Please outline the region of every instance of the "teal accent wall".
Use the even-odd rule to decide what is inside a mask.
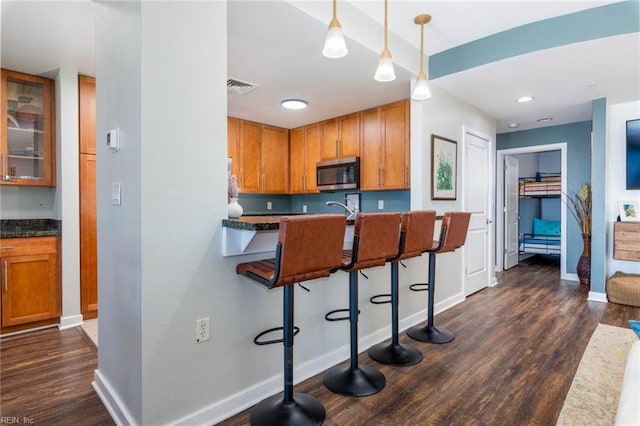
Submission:
[[[590,144],[592,125],[590,121],[581,122],[502,134],[498,134],[496,138],[496,149],[499,150],[560,143],[567,143],[567,190],[570,192],[578,190],[582,183],[591,181],[591,157]],[[580,229],[575,221],[568,213],[567,226],[567,240],[566,269],[567,273],[575,273],[578,259],[582,251],[582,239]],[[602,158],[604,163],[604,154]]]
[[[528,24],[482,38],[430,56],[429,61],[429,78],[433,79],[482,65],[519,55],[574,43],[640,31],[640,2],[633,0],[610,4]]]
[[[606,144],[607,103],[605,97],[592,101],[592,117],[593,129],[591,178],[592,190],[592,227],[591,250],[591,291],[605,294],[606,270],[606,230],[608,225],[606,215]]]
[[[243,207],[244,215],[285,214],[299,214],[303,212],[303,206],[307,205],[307,213],[311,214],[326,213],[337,213],[342,212],[339,207],[326,205],[326,201],[337,201],[345,204],[345,195],[349,193],[360,193],[361,212],[389,212],[410,210],[410,190],[368,191],[347,190],[347,191],[326,192],[315,194],[285,195],[277,194],[259,194],[241,193],[239,197],[239,204]],[[384,210],[378,210],[378,200],[382,200],[384,204]],[[269,200],[272,204],[272,209],[268,211],[266,207]]]

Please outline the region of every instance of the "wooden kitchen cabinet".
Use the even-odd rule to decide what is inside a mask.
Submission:
[[[319,151],[319,136],[320,132],[318,123],[290,130],[290,192],[294,194],[317,193],[316,172],[316,164],[319,160],[320,156]]]
[[[47,186],[56,186],[55,125],[55,112],[54,107],[55,97],[53,80],[10,71],[2,69],[1,74],[1,114],[2,125],[0,125],[0,157],[2,177],[0,183],[4,185]]]
[[[232,158],[233,168],[232,173],[236,175],[239,188],[241,192],[250,193],[287,193],[289,186],[289,130],[246,120],[228,117],[227,125],[228,133],[228,157]]]
[[[405,189],[410,187],[410,172],[409,101],[400,101],[361,112],[362,128],[361,161],[361,190]]]
[[[266,193],[285,194],[289,192],[289,133],[288,129],[280,128],[266,125],[262,125],[261,144],[262,166],[262,175],[261,192]]]
[[[360,120],[360,113],[355,113],[320,122],[320,142],[321,160],[330,160],[338,158],[360,156],[361,129]]]
[[[78,76],[79,114],[79,146],[80,150],[79,159],[79,180],[80,204],[79,208],[80,222],[80,307],[84,319],[96,318],[98,314],[97,252],[97,237],[96,174],[95,85],[95,79],[91,77]]]
[[[0,240],[0,259],[2,287],[1,324],[3,333],[19,329],[21,325],[28,324],[40,325],[48,320],[58,321],[61,314],[61,301],[59,257],[59,239],[55,237],[35,237],[31,238],[16,238]]]

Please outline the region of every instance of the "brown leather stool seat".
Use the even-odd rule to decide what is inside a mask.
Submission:
[[[406,333],[413,339],[425,342],[434,343],[448,343],[454,339],[454,334],[447,330],[437,328],[433,325],[434,307],[434,298],[436,267],[436,255],[442,253],[451,252],[464,245],[468,229],[471,214],[466,212],[446,212],[443,217],[439,241],[434,241],[432,248],[425,251],[429,253],[428,292],[428,312],[427,325],[423,327],[419,326],[415,326],[409,329]]]
[[[383,389],[386,384],[386,380],[383,374],[373,367],[358,364],[358,270],[378,266],[384,266],[388,259],[396,257],[398,252],[400,236],[400,227],[401,217],[400,213],[371,213],[365,214],[359,213],[355,221],[353,248],[350,252],[346,252],[341,269],[349,273],[349,310],[350,332],[350,365],[337,365],[326,372],[323,380],[326,387],[339,394],[351,396],[364,396],[373,394]]]
[[[402,214],[400,245],[400,250],[398,256],[390,260],[391,264],[391,286],[392,334],[392,343],[380,343],[370,348],[368,352],[371,358],[384,364],[400,366],[407,366],[416,364],[424,358],[419,350],[408,345],[399,343],[398,321],[399,285],[399,272],[398,263],[402,260],[421,256],[423,252],[432,248],[436,214],[434,210],[428,211],[409,211]]]
[[[255,406],[251,414],[251,425],[312,425],[321,424],[325,417],[325,410],[321,402],[309,395],[293,392],[294,289],[294,284],[309,280],[328,276],[341,267],[346,221],[345,215],[315,215],[282,217],[279,224],[279,232],[275,258],[237,264],[236,273],[248,277],[269,288],[284,287],[283,310],[283,339],[271,342],[283,342],[285,363],[284,372],[284,395],[275,395],[264,400]]]

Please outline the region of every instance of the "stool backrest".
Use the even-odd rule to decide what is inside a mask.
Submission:
[[[446,212],[443,217],[441,228],[441,238],[442,236],[442,232],[447,232],[439,250],[434,250],[439,253],[454,251],[465,244],[471,213],[465,212]]]
[[[346,216],[339,214],[325,214],[323,215],[315,215],[285,216],[281,218],[279,225],[279,237],[278,241],[281,246],[280,267],[280,273],[275,286],[279,286],[329,276],[331,271],[339,269],[341,264],[346,222]]]
[[[417,211],[409,211],[402,213],[401,229],[404,233],[404,246],[400,259],[405,259],[419,256],[426,251],[433,248],[433,244],[434,230],[436,218],[436,212],[432,210],[421,210]]]
[[[399,246],[401,215],[400,213],[361,213],[356,216],[354,232],[354,246],[352,252],[352,261],[348,266],[343,264],[343,269],[353,270],[385,265],[386,260],[397,256]]]

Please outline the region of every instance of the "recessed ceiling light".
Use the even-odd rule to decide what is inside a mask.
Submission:
[[[531,96],[522,96],[516,100],[516,102],[521,103],[527,103],[533,101],[535,98]]]
[[[542,123],[548,122],[552,121],[552,118],[548,117],[544,117],[546,118],[541,118],[537,120],[537,122]]]
[[[520,125],[517,123],[511,123],[507,126],[510,128],[516,128]]]
[[[281,102],[282,107],[287,108],[285,109],[298,110],[307,108],[308,102],[300,99],[286,99]]]

